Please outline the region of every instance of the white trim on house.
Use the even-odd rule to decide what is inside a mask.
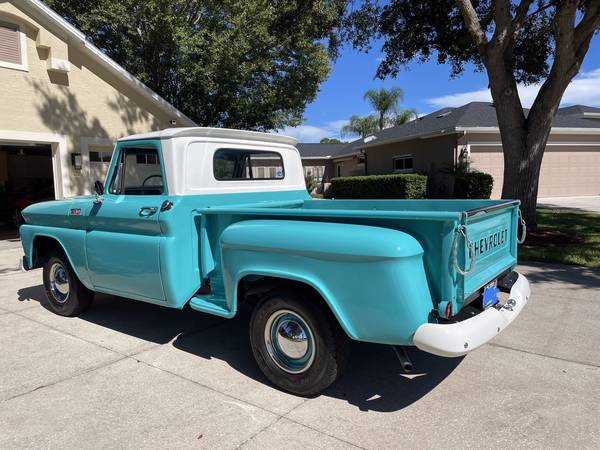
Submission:
[[[334,158],[330,155],[322,156],[311,156],[309,157],[301,156],[302,161],[303,160],[314,160],[329,159]]]
[[[598,128],[564,127],[555,127],[551,128],[550,134],[585,134],[600,135],[600,125]],[[499,127],[455,127],[453,131],[459,132],[461,131],[469,133],[499,133]]]
[[[17,64],[4,61],[0,61],[0,67],[5,68],[22,71],[28,72],[28,61],[27,42],[27,38],[21,23],[15,22],[2,18],[0,22],[4,22],[10,25],[17,27],[18,32],[19,36],[19,49],[21,57],[21,64]]]
[[[21,0],[18,7],[26,9],[34,16],[41,16],[49,21],[66,35],[68,39],[80,45],[84,52],[96,61],[100,63],[104,68],[124,81],[140,94],[148,99],[169,115],[173,115],[180,121],[182,125],[191,126],[197,125],[188,117],[153,91],[87,40],[85,35],[70,24],[50,8],[38,0]],[[63,64],[57,64],[57,68],[63,71],[67,67]]]
[[[545,146],[589,146],[596,147],[600,146],[600,141],[593,142],[577,141],[561,141],[559,142],[548,142]],[[469,146],[502,146],[502,141],[488,141],[480,142],[476,141],[469,142]]]
[[[67,149],[67,139],[65,135],[46,133],[26,132],[22,131],[4,130],[0,130],[0,142],[17,144],[22,143],[51,144],[52,158],[54,189],[56,199],[64,198],[63,180],[69,180],[69,155]]]
[[[582,117],[588,119],[600,119],[600,113],[596,112],[584,112]]]

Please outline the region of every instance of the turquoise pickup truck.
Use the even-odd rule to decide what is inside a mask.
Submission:
[[[234,317],[242,301],[253,306],[249,327],[249,342],[258,365],[272,384],[298,395],[314,395],[332,384],[342,372],[350,339],[394,346],[404,368],[409,371],[411,365],[403,346],[412,346],[437,355],[451,357],[464,355],[489,341],[516,318],[530,297],[529,282],[516,271],[520,216],[518,202],[502,200],[315,200],[308,195],[295,140],[282,135],[209,128],[178,128],[123,138],[117,142],[105,182],[95,182],[96,194],[30,205],[23,212],[25,223],[20,229],[26,270],[41,267],[50,310],[69,317],[84,312],[98,291],[172,308],[188,308],[226,318]]]

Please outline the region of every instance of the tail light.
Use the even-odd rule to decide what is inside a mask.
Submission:
[[[448,302],[447,303],[445,309],[445,317],[448,321],[452,316],[452,302],[450,301]]]

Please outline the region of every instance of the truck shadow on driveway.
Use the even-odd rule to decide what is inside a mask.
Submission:
[[[174,348],[209,360],[214,358],[224,361],[235,370],[247,377],[263,384],[270,384],[259,370],[253,358],[248,337],[248,326],[251,310],[248,305],[240,305],[240,311],[235,318],[228,320],[200,313],[189,309],[175,310],[98,293],[92,307],[80,317],[66,320],[82,320],[147,341],[163,345],[171,342]],[[391,347],[351,341],[351,354],[349,364],[342,378],[321,394],[345,401],[363,411],[391,412],[400,410],[416,402],[434,389],[459,366],[463,358],[440,358],[410,347],[407,351],[415,369],[412,375],[404,374]],[[18,292],[20,301],[35,300],[43,306],[47,303],[43,285],[22,288]],[[93,343],[93,337],[79,336]],[[177,367],[169,369],[177,373]]]

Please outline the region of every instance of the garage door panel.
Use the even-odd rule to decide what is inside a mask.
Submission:
[[[542,164],[538,194],[539,197],[590,195],[600,195],[600,146],[575,147],[557,146],[550,145],[546,150]],[[475,169],[491,174],[494,179],[494,187],[491,198],[500,198],[503,180],[503,154],[500,145],[481,146],[471,145],[471,166]]]

